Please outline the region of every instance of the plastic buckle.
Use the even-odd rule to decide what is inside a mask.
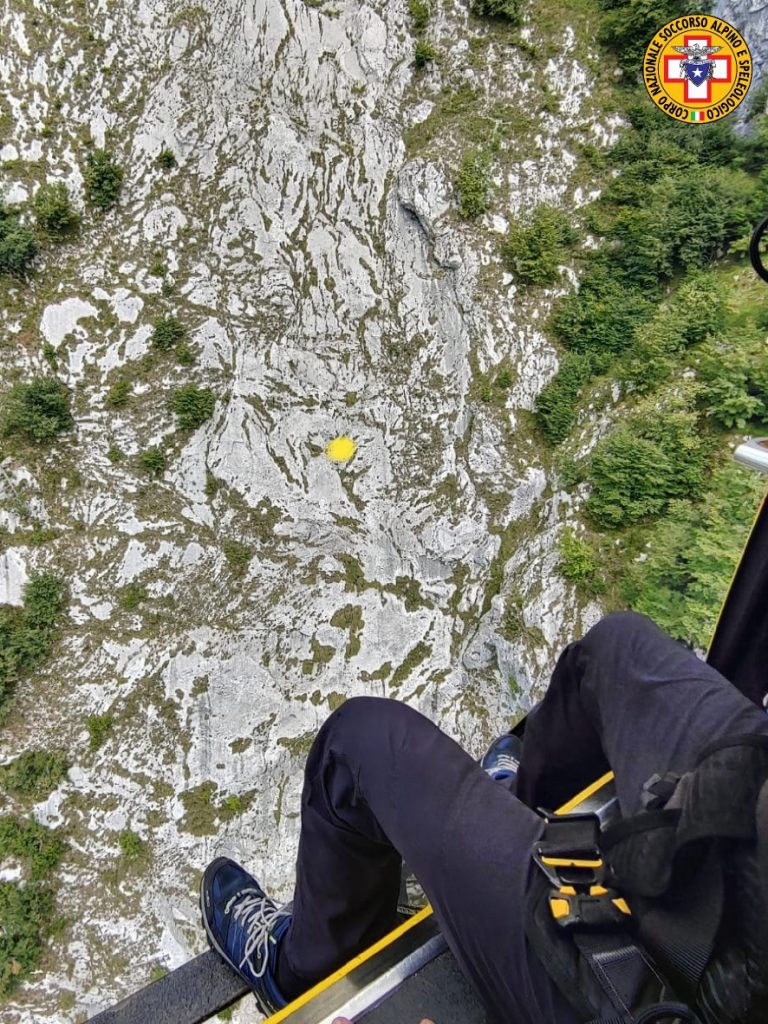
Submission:
[[[552,916],[559,927],[567,931],[575,930],[584,931],[603,931],[625,927],[631,911],[626,901],[614,890],[591,885],[588,892],[578,892],[572,887],[564,886],[549,896],[549,905]]]
[[[604,875],[604,864],[597,842],[599,834],[599,820],[595,814],[579,814],[556,816],[540,811],[545,816],[547,824],[543,835],[534,848],[533,859],[555,888],[575,886],[588,891],[590,887],[601,885]]]

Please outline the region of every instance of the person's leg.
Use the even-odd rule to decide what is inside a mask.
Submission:
[[[580,640],[569,645],[558,660],[547,695],[527,722],[516,794],[528,805],[555,809],[610,768],[615,772],[619,803],[625,816],[638,810],[642,785],[654,772],[691,770],[700,751],[708,744],[721,738],[750,733],[768,734],[768,717],[709,665],[661,631],[648,617],[623,611],[605,617]]]
[[[504,1022],[570,1024],[576,1018],[525,943],[525,896],[532,868],[530,849],[543,828],[541,819],[487,775],[469,755],[425,717],[400,702],[375,698],[355,698],[345,703],[324,723],[308,759],[302,803],[302,822],[292,922],[280,946],[277,968],[278,986],[291,999],[382,935],[394,925],[402,855],[423,886],[449,944],[463,969],[495,1016]]]

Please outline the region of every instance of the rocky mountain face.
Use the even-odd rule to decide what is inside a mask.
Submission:
[[[768,4],[763,0],[718,0],[711,9],[714,15],[725,20],[744,33],[751,52],[756,83],[762,81],[764,74],[763,69],[768,58]],[[751,107],[749,97],[735,113],[734,117],[744,131]]]
[[[0,5],[1,181],[5,202],[25,203],[45,180],[63,181],[82,198],[84,155],[91,144],[113,150],[126,172],[118,209],[102,216],[87,211],[77,240],[44,250],[33,281],[4,283],[0,351],[4,378],[54,371],[71,390],[76,429],[50,447],[2,461],[0,602],[20,604],[23,584],[36,569],[61,573],[70,601],[58,646],[44,668],[20,686],[0,740],[0,761],[34,747],[65,747],[73,763],[67,778],[34,812],[39,822],[68,831],[70,849],[60,873],[59,908],[65,919],[45,966],[2,1010],[8,1024],[79,1021],[203,949],[195,888],[205,862],[223,851],[243,859],[279,898],[291,896],[303,759],[321,722],[347,696],[372,693],[405,700],[438,722],[475,755],[544,686],[559,647],[600,617],[597,603],[580,608],[558,569],[557,541],[573,499],[550,488],[550,458],[533,438],[528,418],[536,395],[558,364],[540,325],[559,289],[527,297],[498,266],[497,244],[508,223],[498,212],[471,226],[458,218],[453,184],[461,135],[433,123],[446,95],[477,89],[534,118],[523,141],[506,135],[495,186],[510,217],[545,200],[573,209],[596,193],[569,141],[576,131],[599,147],[615,139],[621,120],[595,97],[604,57],[575,14],[542,30],[547,4],[533,4],[521,41],[549,32],[543,59],[492,37],[480,62],[475,41],[486,32],[459,2],[441,4],[433,16],[442,60],[421,73],[413,67],[414,36],[404,1],[211,0],[193,5],[175,0],[6,0]],[[214,414],[195,430],[181,431],[167,403],[174,389],[192,382],[215,392]],[[151,347],[153,322],[171,314],[185,326],[193,364]],[[478,383],[503,364],[515,371],[494,402],[480,401]],[[140,454],[161,447],[168,468],[155,478],[141,472]],[[91,715],[111,716],[105,743],[93,749],[85,723]],[[324,449],[338,435],[356,442],[353,458],[334,463]],[[128,828],[142,839],[142,853],[131,861],[122,856],[117,838]],[[132,383],[129,404],[111,409],[105,398],[121,377]],[[255,1021],[255,1010],[244,1004],[233,1019]],[[540,83],[558,104],[546,110]]]

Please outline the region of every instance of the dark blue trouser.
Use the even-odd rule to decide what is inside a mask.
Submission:
[[[768,717],[709,666],[661,632],[650,620],[633,613],[617,613],[602,620],[580,641],[568,645],[557,663],[548,692],[528,722],[516,797],[509,788],[490,779],[463,749],[418,712],[393,700],[359,697],[346,702],[322,725],[306,765],[293,921],[281,945],[277,983],[291,999],[384,934],[394,923],[402,856],[421,882],[455,956],[495,1019],[506,1024],[571,1024],[578,1019],[525,942],[525,898],[532,870],[529,850],[541,831],[541,820],[530,807],[555,808],[611,767],[616,774],[619,799],[624,814],[636,811],[642,783],[654,772],[690,769],[699,750],[716,738],[752,732],[768,734]]]

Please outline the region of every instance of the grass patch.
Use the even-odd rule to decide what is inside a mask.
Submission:
[[[70,411],[70,398],[68,389],[56,377],[37,377],[28,382],[15,382],[4,398],[0,420],[0,432],[4,437],[19,435],[38,443],[51,440],[59,434],[72,428],[74,420]]]
[[[158,446],[152,446],[139,455],[139,465],[141,469],[151,477],[158,478],[163,475],[167,467],[167,461],[164,453]]]
[[[212,416],[215,408],[215,395],[210,388],[200,389],[193,384],[189,384],[177,389],[171,394],[170,407],[177,416],[179,429],[184,430],[194,430],[198,428]]]
[[[71,765],[64,751],[31,750],[24,753],[9,764],[0,768],[0,785],[9,793],[17,797],[31,798],[37,801],[45,799],[60,783],[65,777]]]
[[[94,752],[102,747],[106,741],[112,729],[114,718],[112,714],[106,714],[102,715],[95,715],[89,716],[86,720],[86,726],[89,737],[89,749]]]
[[[32,577],[24,587],[23,596],[23,605],[21,609],[5,605],[0,606],[0,710],[8,699],[18,678],[39,664],[48,654],[58,622],[65,606],[64,586],[61,580],[52,574],[43,573]]]
[[[86,155],[85,166],[83,174],[86,200],[92,205],[104,211],[111,209],[117,204],[122,189],[124,178],[124,170],[116,161],[113,154],[103,149],[95,149]]]

